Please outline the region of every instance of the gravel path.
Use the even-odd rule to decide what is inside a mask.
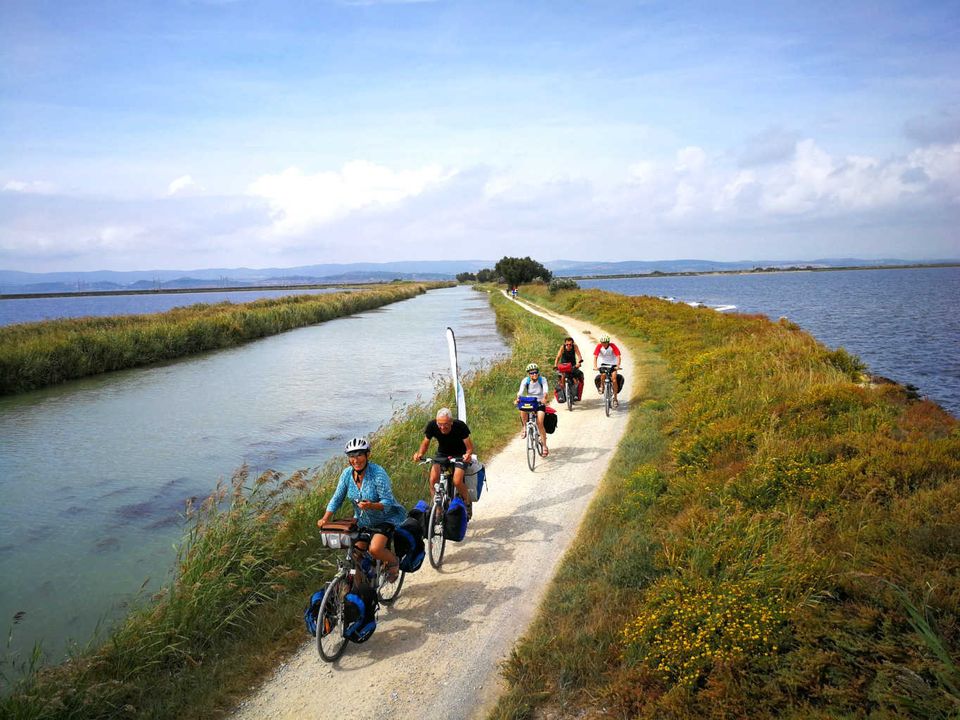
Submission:
[[[592,384],[592,351],[602,330],[581,321],[525,307],[564,327],[584,352],[586,383],[582,402],[571,412],[560,406],[558,430],[549,438],[550,457],[539,459],[534,473],[527,468],[524,442],[517,436],[498,456],[485,458],[482,447],[477,450],[486,467],[488,483],[463,543],[448,543],[441,571],[434,571],[427,560],[416,574],[408,575],[397,603],[380,611],[377,631],[365,645],[349,645],[339,661],[332,665],[320,660],[312,639],[233,712],[232,717],[245,720],[273,718],[339,718],[388,720],[434,718],[453,719],[486,717],[502,691],[499,666],[530,623],[562,553],[566,550],[626,427],[629,394],[639,385],[637,372],[625,350],[622,359],[627,380],[620,408],[605,418],[601,401]]]

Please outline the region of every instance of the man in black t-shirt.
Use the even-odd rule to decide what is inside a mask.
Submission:
[[[437,455],[458,460],[462,459],[465,464],[469,464],[474,450],[469,428],[465,422],[454,420],[450,408],[442,408],[437,412],[436,419],[427,423],[424,430],[425,436],[413,458],[414,462],[419,462],[425,455],[432,439],[436,437],[438,444]],[[468,488],[464,482],[464,471],[462,467],[454,467],[453,480],[458,493],[468,508],[468,516],[472,516],[472,503]],[[439,480],[440,466],[435,464],[431,466],[430,485],[432,489]]]

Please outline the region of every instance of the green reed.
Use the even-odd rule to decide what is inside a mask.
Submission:
[[[829,351],[794,325],[757,316],[726,315],[649,298],[628,298],[598,291],[549,293],[534,287],[522,289],[543,304],[602,325],[643,361],[640,401],[633,404],[628,434],[588,515],[604,522],[587,522],[562,564],[540,616],[504,669],[511,686],[497,709],[496,717],[532,717],[538,704],[563,705],[568,712],[602,706],[609,717],[884,717],[951,718],[960,712],[956,669],[960,638],[960,437],[957,420],[932,403],[915,399],[907,388],[872,383],[861,362],[842,350]]]
[[[16,681],[7,673],[0,716],[12,718],[154,718],[211,717],[224,711],[262,675],[268,673],[305,639],[301,609],[310,593],[332,575],[336,554],[320,548],[315,523],[324,511],[344,462],[336,457],[322,467],[284,475],[270,471],[254,477],[243,467],[201,504],[187,508],[188,527],[170,584],[145,601],[111,632],[105,643],[76,653],[68,663],[36,669]],[[490,296],[502,331],[509,336],[514,354],[468,374],[464,380],[472,436],[482,460],[502,448],[517,431],[516,411],[511,401],[529,358],[550,359],[563,336],[561,330],[495,294]],[[404,408],[374,434],[372,460],[389,471],[397,498],[408,507],[429,496],[425,471],[410,459],[421,440],[424,426],[441,404],[456,407],[451,384],[440,382],[430,402]]]
[[[156,314],[78,318],[19,324],[0,328],[0,395],[27,391],[95,374],[156,363],[200,352],[225,348],[292,329],[371,309],[409,298],[446,283],[409,284],[401,283],[376,288],[319,295],[295,295],[246,303],[197,304]]]

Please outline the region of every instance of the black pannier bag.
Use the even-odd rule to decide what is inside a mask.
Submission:
[[[618,369],[617,378],[617,393],[619,394],[622,390],[625,382],[624,375]],[[601,374],[597,374],[595,377],[595,385],[598,391],[601,387]]]
[[[556,412],[553,408],[547,408],[544,419],[544,428],[548,434],[554,433],[558,424],[558,416]]]
[[[378,602],[375,590],[366,583],[346,595],[344,603],[344,612],[345,636],[354,643],[362,643],[369,639],[375,631],[377,624],[376,618],[378,607]]]
[[[455,542],[459,542],[463,540],[465,536],[468,522],[466,505],[463,502],[460,497],[454,497],[449,507],[444,516],[443,523],[443,530],[445,538]]]
[[[399,559],[399,568],[408,573],[416,572],[422,564],[425,554],[425,549],[421,522],[419,518],[410,516],[400,525],[395,528],[393,541],[395,552]]]

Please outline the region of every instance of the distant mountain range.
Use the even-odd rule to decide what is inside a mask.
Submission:
[[[91,291],[171,290],[209,288],[239,288],[255,286],[279,286],[313,284],[348,284],[391,281],[395,279],[412,280],[437,280],[452,279],[458,274],[493,267],[497,261],[466,260],[462,261],[410,261],[379,263],[324,264],[285,268],[216,268],[185,270],[106,271],[35,273],[0,269],[0,294]],[[726,262],[692,259],[657,261],[590,262],[562,260],[543,263],[557,276],[573,276],[734,271],[761,268],[813,267],[820,268],[918,264],[914,261],[894,259],[870,260],[851,258],[787,261],[748,261]],[[921,264],[958,263],[954,260],[923,260]]]

